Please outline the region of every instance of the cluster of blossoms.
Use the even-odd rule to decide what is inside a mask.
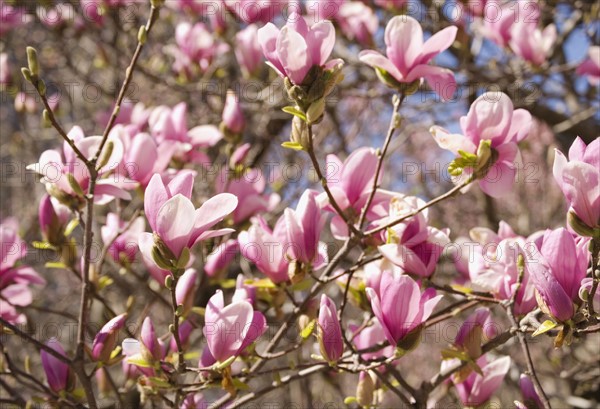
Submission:
[[[268,329],[268,320],[284,316],[286,296],[293,300],[303,341],[314,333],[320,355],[311,355],[323,368],[360,372],[356,400],[363,408],[374,405],[373,390],[388,387],[378,378],[419,346],[423,329],[431,325],[447,292],[506,307],[511,318],[524,318],[538,307],[550,321],[535,334],[557,329],[555,345],[568,344],[577,324],[596,317],[600,306],[597,278],[587,273],[600,239],[600,138],[587,145],[577,138],[567,156],[556,151],[553,174],[569,205],[567,226],[522,237],[503,221],[497,232],[484,228],[471,229],[472,247],[462,246],[455,263],[461,282],[445,287],[435,284],[437,266],[450,239],[450,229],[434,227],[428,206],[421,198],[378,188],[383,180],[381,165],[385,154],[369,147],[358,148],[344,159],[332,154],[325,161],[335,174],[319,175],[323,192],[305,188],[294,208],[282,206],[280,218],[271,221],[264,213],[276,211],[283,198],[268,190],[262,171],[246,163],[252,145],[242,143],[247,123],[237,95],[228,92],[224,99],[221,124],[188,127],[186,103],[150,108],[125,102],[107,136],[87,136],[77,125],[68,133],[62,151],[46,150],[30,168],[41,174],[47,192],[39,206],[39,223],[46,248],[58,253],[63,267],[75,270],[79,262],[71,251],[75,244],[71,235],[77,216],[118,199],[117,211],[106,211],[100,231],[106,253],[123,273],[136,274],[135,260],[141,259],[154,281],[150,286],[159,298],[168,291],[173,321],[161,336],[153,310],[141,317],[139,332],[128,329],[129,307],[106,322],[85,349],[101,378],[104,369],[120,363],[125,379],[136,383],[145,396],[159,396],[161,389],[177,388],[178,375],[193,371],[195,384],[206,386],[217,381],[232,397],[245,386],[242,380],[263,357],[253,349]],[[281,30],[272,22],[270,1],[248,15],[239,8],[247,1],[216,2],[248,24],[237,39],[249,48],[235,52],[246,77],[257,73],[256,49],[261,51],[270,66],[282,78],[293,105],[283,110],[294,115],[290,140],[284,146],[307,153],[316,163],[312,128],[325,116],[325,99],[342,79],[343,60],[331,58],[335,44],[335,21],[347,37],[372,45],[378,19],[364,3],[331,1],[337,12],[327,15],[315,1],[307,6],[316,22],[293,12]],[[447,169],[455,181],[454,193],[464,192],[476,184],[490,197],[503,197],[514,188],[520,144],[529,134],[533,119],[527,110],[515,109],[508,95],[501,92],[486,92],[477,97],[459,123],[461,134],[436,126],[430,129],[436,143],[456,156]],[[384,33],[386,56],[375,50],[361,51],[358,59],[374,69],[381,82],[405,99],[426,83],[444,100],[450,100],[457,85],[453,71],[431,64],[434,58],[454,45],[459,28],[451,25],[426,40],[418,20],[401,14],[391,19]],[[454,340],[442,354],[441,374],[448,370],[447,385],[453,385],[463,405],[477,408],[489,402],[514,363],[509,356],[495,356],[483,347],[498,337],[491,310],[482,306],[464,320]],[[2,262],[0,269],[0,318],[9,323],[22,323],[25,318],[17,309],[32,302],[30,284],[45,284],[34,270],[18,263],[26,254],[25,243],[18,237],[16,221],[8,219],[1,224]],[[175,71],[189,78],[209,67],[228,46],[218,43],[203,23],[182,23],[176,28]],[[551,48],[553,27],[540,32],[537,17],[534,25],[504,22],[484,27],[491,38],[539,66]],[[49,389],[62,398],[75,394],[75,372],[59,340],[51,339],[40,352]],[[212,182],[216,194],[199,202],[197,170],[212,166],[208,150],[225,144],[229,160]],[[339,262],[322,241],[329,214],[329,233],[345,246],[360,245],[367,256],[349,270],[332,271]],[[365,318],[361,325],[344,325],[345,302],[338,307],[332,294],[318,293],[335,280]],[[542,406],[538,388],[525,374],[519,379],[525,407]],[[202,407],[207,403],[197,390],[176,391],[183,408]],[[196,344],[191,333],[200,328],[206,344],[197,355],[198,369],[187,366]],[[143,217],[136,212],[129,222],[121,218],[122,202],[143,202]],[[99,26],[103,21],[102,8],[122,5],[127,2],[89,1]],[[218,287],[199,309],[197,295],[207,283]],[[244,257],[244,272],[229,280],[238,253]],[[94,291],[101,291],[107,282],[93,276]],[[177,6],[199,12],[196,3],[181,1]],[[396,9],[405,2],[375,2]],[[211,23],[224,31],[226,22],[215,18]],[[91,268],[100,275],[104,259]],[[581,69],[593,74],[590,62]],[[79,268],[92,262],[84,257]]]

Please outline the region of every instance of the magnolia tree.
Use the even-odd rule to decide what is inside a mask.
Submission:
[[[600,63],[598,7],[594,2],[261,0],[85,0],[64,2],[0,1],[0,82],[2,86],[2,168],[0,298],[0,407],[164,408],[320,407],[407,408],[590,408],[598,406],[600,325],[600,140],[598,136]]]

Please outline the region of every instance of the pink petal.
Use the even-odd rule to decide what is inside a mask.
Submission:
[[[301,85],[313,63],[306,41],[302,36],[295,31],[290,29],[287,26],[282,28],[277,41],[277,52],[286,74],[295,85]]]
[[[378,52],[371,50],[367,50],[359,52],[359,59],[364,63],[374,68],[380,68],[384,70],[394,77],[397,81],[401,82],[405,81],[403,74],[399,70],[394,64],[393,62]]]

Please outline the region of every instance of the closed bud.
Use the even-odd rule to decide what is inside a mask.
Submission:
[[[152,7],[156,9],[157,9],[161,8],[164,4],[165,0],[151,0],[150,2]]]
[[[27,47],[26,51],[27,53],[28,66],[31,74],[33,76],[39,76],[39,65],[37,53],[36,49],[32,47]]]
[[[146,43],[147,39],[147,31],[146,26],[142,25],[139,29],[137,39],[138,37],[138,42],[143,45],[144,44]]]
[[[114,142],[109,140],[103,150],[101,154],[97,164],[96,169],[99,170],[105,166],[106,166],[113,152],[114,148]]]
[[[25,80],[29,82],[32,82],[32,76],[31,72],[28,68],[24,67],[22,69],[21,67],[21,72]]]
[[[307,120],[309,124],[317,123],[322,117],[324,113],[325,107],[326,106],[324,98],[320,98],[311,104],[306,113]]]
[[[171,289],[173,284],[173,276],[171,275],[167,275],[165,279],[165,286],[167,289]]]
[[[52,124],[50,119],[50,115],[47,109],[44,109],[42,113],[42,126],[46,128],[50,127]]]
[[[359,376],[359,381],[357,385],[356,395],[356,399],[358,404],[363,407],[370,407],[373,401],[375,386],[372,378],[368,372],[362,371]]]

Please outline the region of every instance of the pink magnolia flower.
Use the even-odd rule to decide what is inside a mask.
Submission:
[[[578,67],[576,71],[577,75],[587,75],[589,83],[593,85],[597,85],[600,84],[600,46],[590,46],[588,50],[588,58],[583,61]]]
[[[67,175],[71,174],[74,180],[86,194],[89,185],[90,176],[86,166],[76,155],[72,148],[64,141],[63,148],[63,154],[56,150],[45,150],[40,157],[39,162],[28,166],[27,169],[33,170],[42,176],[41,182],[45,183],[47,192],[56,197],[63,203],[73,207],[77,207],[83,204],[82,198],[74,191]],[[104,178],[97,181],[95,190],[94,201],[99,204],[104,204],[116,197],[126,200],[131,200],[130,194],[116,185],[112,178]],[[75,145],[86,158],[91,158],[96,152],[100,145],[102,137],[98,136],[85,137],[81,128],[74,126],[67,136],[74,141]],[[99,171],[99,175],[107,174],[123,159],[123,144],[117,136],[109,136],[108,141],[105,146],[112,145],[112,152],[106,163]]]
[[[379,294],[372,288],[366,289],[374,313],[383,328],[386,338],[391,345],[395,346],[414,330],[427,320],[442,297],[442,295],[436,295],[436,291],[431,287],[421,294],[419,286],[413,279],[406,275],[395,277],[387,271],[383,273]],[[403,300],[401,304],[397,302]]]
[[[220,272],[224,272],[239,252],[239,242],[235,239],[230,239],[225,242],[220,244],[207,256],[204,267],[205,273],[210,277],[215,277],[220,276]],[[235,220],[235,210],[234,213],[234,223],[238,223]]]
[[[41,357],[42,367],[45,373],[50,389],[57,393],[63,391],[72,389],[74,385],[74,376],[68,364],[60,360],[43,349],[40,353]],[[65,352],[62,346],[58,340],[52,337],[46,344],[49,347],[66,358]]]
[[[211,297],[206,307],[204,332],[207,342],[209,352],[217,362],[223,362],[238,355],[264,333],[267,328],[266,319],[262,313],[254,310],[251,304],[246,301],[238,301],[225,306],[222,292],[218,289],[216,294]]]
[[[62,238],[64,234],[64,229],[68,222],[71,215],[71,212],[68,207],[62,204],[56,199],[47,194],[45,194],[40,202],[38,213],[38,219],[43,238],[51,244],[60,244]]]
[[[115,317],[106,323],[97,334],[94,339],[92,346],[92,359],[95,361],[105,362],[109,360],[110,356],[116,345],[118,337],[118,333],[125,325],[127,317],[127,313],[124,313]]]
[[[151,114],[148,121],[151,135],[154,137],[159,147],[165,140],[176,145],[174,158],[183,163],[192,162],[197,164],[210,165],[211,161],[207,154],[202,149],[213,146],[222,139],[222,135],[216,126],[206,125],[197,126],[189,130],[187,126],[187,106],[183,101],[172,108],[164,106],[160,106],[154,109]]]
[[[188,78],[193,78],[196,74],[198,69],[202,72],[206,71],[217,56],[227,51],[230,47],[225,43],[219,42],[203,22],[199,22],[193,25],[187,22],[182,22],[177,25],[175,32],[176,47],[168,47],[167,51],[175,57],[173,68],[175,72],[185,75]]]
[[[363,329],[357,333],[359,327],[351,324],[349,327],[350,331],[354,334],[352,340],[357,350],[369,349],[375,345],[380,344],[386,341],[386,336],[382,326],[377,320],[372,325]],[[390,345],[377,351],[371,352],[366,352],[361,354],[363,359],[368,360],[384,357],[391,357],[394,353],[394,345]]]
[[[205,400],[203,394],[199,392],[191,392],[186,395],[181,404],[180,409],[205,409],[209,407],[209,403]]]
[[[534,235],[527,238],[515,235],[511,228],[506,223],[502,222],[498,234],[486,228],[477,228],[471,230],[471,238],[479,244],[472,247],[469,256],[469,274],[472,282],[476,286],[493,293],[496,298],[503,300],[511,299],[516,288],[518,280],[519,272],[517,264],[519,255],[523,256],[525,260],[537,251],[534,242]],[[534,309],[536,304],[534,288],[529,271],[526,267],[520,288],[515,299],[514,310],[517,315],[523,315]]]
[[[196,292],[197,287],[196,283],[198,278],[198,274],[196,270],[192,268],[186,270],[182,276],[178,280],[175,292],[176,292],[176,299],[177,305],[183,305],[183,316],[194,306],[194,299]]]
[[[350,220],[357,221],[369,197],[373,187],[378,160],[375,149],[365,147],[355,150],[343,163],[335,154],[327,155],[327,181],[335,201]],[[387,213],[387,209],[392,193],[379,189],[375,195],[367,213],[367,220],[382,219]],[[348,236],[348,227],[340,216],[335,214],[331,222],[332,235],[340,240]],[[323,192],[319,197],[319,202],[327,202],[327,195]],[[328,202],[324,209],[331,212],[335,212],[333,208]],[[380,172],[380,179],[384,176]]]
[[[510,368],[511,360],[508,356],[500,358],[488,363],[486,357],[482,356],[477,362],[483,373],[483,376],[474,371],[470,375],[464,382],[455,385],[456,388],[463,405],[476,407],[487,402],[500,386],[506,374]]]
[[[273,229],[271,229],[266,221],[262,216],[258,215],[251,220],[252,223],[249,229],[240,233],[238,238],[241,254],[247,259],[255,264],[258,269],[275,283],[280,283],[288,280],[288,268],[289,262],[286,256],[286,252],[285,243],[287,243],[287,234],[285,221],[283,217],[278,220]]]
[[[238,274],[236,281],[236,286],[235,291],[232,297],[232,302],[245,301],[249,302],[254,306],[256,302],[256,287],[246,284],[244,276],[242,274]]]
[[[533,383],[530,377],[525,374],[521,374],[520,378],[519,383],[520,388],[523,399],[523,403],[521,403],[523,409],[532,409],[543,408],[544,406],[539,396],[536,391]],[[516,407],[519,408],[519,406]]]
[[[14,106],[16,112],[33,114],[36,110],[36,98],[32,95],[22,92],[20,92],[15,95],[15,102]]]
[[[573,234],[563,228],[552,231],[548,229],[545,233],[538,257],[528,259],[526,265],[530,272],[534,284],[537,291],[538,303],[543,311],[562,322],[571,319],[576,309],[573,301],[580,301],[578,296],[581,282],[586,275],[589,262],[589,253],[587,249],[589,240],[575,240]]]
[[[150,361],[157,361],[163,358],[163,349],[159,342],[155,332],[154,326],[150,317],[146,317],[143,322],[140,333],[140,338],[142,350],[142,354]]]
[[[101,229],[101,236],[105,245],[109,245],[108,250],[108,254],[118,263],[125,261],[130,264],[134,262],[138,247],[137,242],[138,238],[145,230],[145,223],[143,217],[138,217],[128,226],[129,222],[124,221],[119,218],[118,214],[114,213],[108,213],[106,219],[106,224]]]
[[[67,3],[59,3],[51,7],[38,6],[36,9],[36,13],[41,22],[49,28],[65,27],[74,17],[76,13],[71,4]]]
[[[337,362],[343,354],[344,346],[340,324],[337,315],[337,310],[333,301],[327,295],[322,294],[318,319],[317,323],[318,327],[317,337],[320,345],[321,354],[325,360],[331,363]]]
[[[184,248],[192,248],[195,243],[209,238],[221,236],[234,231],[229,228],[214,230],[209,230],[212,226],[220,222],[236,208],[238,201],[234,195],[226,193],[219,194],[206,201],[200,208],[196,209],[190,199],[193,179],[185,175],[181,178],[176,178],[166,187],[162,181],[160,175],[154,175],[146,189],[145,200],[145,212],[153,232],[171,252],[174,259],[170,261],[178,260]],[[144,233],[139,236],[139,243],[140,249],[147,257],[152,258],[152,249],[155,244],[155,239],[152,233]]]
[[[371,8],[359,1],[350,1],[342,4],[337,17],[337,20],[343,34],[350,40],[355,40],[362,45],[369,45],[373,43],[373,37],[376,33],[379,26],[379,21],[377,16]]]
[[[326,70],[331,69],[342,63],[340,59],[328,61],[335,43],[335,30],[332,23],[328,21],[321,21],[309,27],[304,18],[293,12],[289,17],[286,25],[280,30],[271,23],[258,30],[258,37],[261,47],[269,65],[282,77],[288,77],[291,82],[296,85],[303,85],[309,71],[315,66],[321,67]]]
[[[0,37],[4,36],[8,32],[25,24],[32,20],[31,16],[26,13],[26,9],[21,7],[14,7],[10,4],[3,0],[0,0]]]
[[[317,192],[312,190],[306,190],[302,195],[295,210],[288,208],[284,210],[284,218],[286,226],[287,238],[287,242],[289,243],[288,254],[291,259],[299,261],[306,264],[311,264],[316,262],[319,255],[319,238],[324,223],[324,219],[321,214],[321,210],[316,200]]]
[[[119,134],[124,146],[124,154],[123,159],[117,170],[119,175],[123,175],[121,186],[130,189],[136,186],[135,181],[144,188],[155,173],[163,173],[168,167],[172,157],[177,148],[177,144],[169,140],[164,140],[159,144],[147,133],[137,133],[132,135],[125,131],[122,125],[116,125],[111,132],[115,132]]]
[[[399,9],[408,1],[406,0],[373,0],[376,5],[385,9]]]
[[[259,168],[246,168],[242,174],[238,177],[231,178],[232,170],[225,167],[215,181],[217,193],[227,192],[236,195],[240,201],[239,205],[233,213],[233,219],[234,223],[238,224],[260,213],[273,210],[280,203],[280,196],[276,193],[264,193],[267,186],[267,177]]]
[[[224,125],[226,129],[235,134],[239,134],[243,132],[245,125],[245,119],[237,95],[232,91],[230,89],[227,93],[226,99],[222,116],[222,120]]]
[[[433,58],[451,46],[456,36],[457,28],[453,25],[440,31],[424,42],[422,29],[418,21],[409,16],[396,16],[390,20],[385,31],[385,38],[387,58],[378,52],[373,50],[362,51],[359,55],[360,60],[374,68],[384,75],[390,75],[394,81],[401,83],[412,83],[424,78],[433,90],[443,99],[449,99],[454,92],[456,85],[453,72],[449,69],[433,66],[428,64]]]
[[[244,29],[237,32],[236,37],[235,55],[245,77],[251,77],[257,73],[263,61],[261,53],[261,48],[258,37],[258,26],[255,24],[250,24]]]
[[[483,17],[483,23],[478,22],[476,29],[485,37],[502,47],[508,46],[513,37],[520,34],[519,30],[529,29],[533,31],[537,27],[540,16],[540,6],[534,1],[520,2],[522,1],[501,3],[497,0],[487,0],[483,8],[475,8],[482,11]],[[515,25],[522,25],[520,29],[514,32],[512,30]],[[466,3],[470,6],[472,2]]]
[[[573,143],[569,151],[569,161],[562,152],[556,150],[553,171],[554,177],[566,198],[572,212],[586,225],[592,228],[600,228],[600,137],[594,140],[588,146],[578,137]]]
[[[454,341],[454,346],[467,352],[469,357],[476,359],[481,355],[481,345],[482,341],[493,338],[496,332],[496,330],[491,319],[491,313],[489,309],[484,307],[479,308],[466,319],[461,326]]]
[[[185,350],[189,347],[190,341],[190,336],[193,331],[195,327],[188,319],[179,324],[179,337],[182,345],[182,349]],[[175,338],[173,335],[170,342],[169,347],[169,351],[175,352],[178,350]]]
[[[402,223],[396,225],[387,230],[385,243],[377,248],[383,256],[409,274],[428,278],[433,273],[444,248],[449,241],[447,229],[442,230],[429,226],[428,209]],[[377,222],[384,224],[390,221],[395,220],[424,206],[425,202],[417,197],[405,196],[400,196],[392,199],[389,206],[389,215]]]
[[[35,284],[44,285],[46,282],[38,273],[28,266],[20,264],[20,260],[26,256],[27,252],[27,245],[18,235],[19,226],[17,220],[12,218],[8,218],[0,222],[0,316],[9,322],[22,324],[26,321],[26,317],[17,311],[16,307],[23,307],[29,305],[33,300],[33,296],[29,287],[30,284]]]
[[[539,66],[543,64],[547,60],[556,40],[557,36],[556,26],[553,24],[548,25],[543,31],[524,22],[518,22],[511,27],[511,39],[509,43],[512,50],[519,56],[525,60]]]
[[[517,170],[514,164],[520,153],[517,144],[527,137],[532,122],[530,113],[522,108],[514,110],[512,102],[506,94],[499,92],[486,92],[475,100],[466,116],[461,117],[460,122],[463,134],[453,134],[442,128],[434,125],[430,130],[436,142],[441,148],[449,150],[463,159],[465,154],[472,156],[473,163],[467,163],[458,174],[462,178],[470,177],[479,168],[488,167],[485,176],[479,179],[479,184],[482,190],[487,194],[494,197],[499,197],[509,192],[512,188]],[[481,144],[489,144],[492,151],[490,157],[482,164],[477,157]]]
[[[134,103],[134,102],[128,99],[124,99],[122,103],[115,121],[115,125],[123,125],[125,128],[130,138],[141,132],[147,126],[149,117],[153,109],[147,107],[141,102]],[[107,123],[112,114],[112,109],[98,113],[96,121],[100,123]]]

